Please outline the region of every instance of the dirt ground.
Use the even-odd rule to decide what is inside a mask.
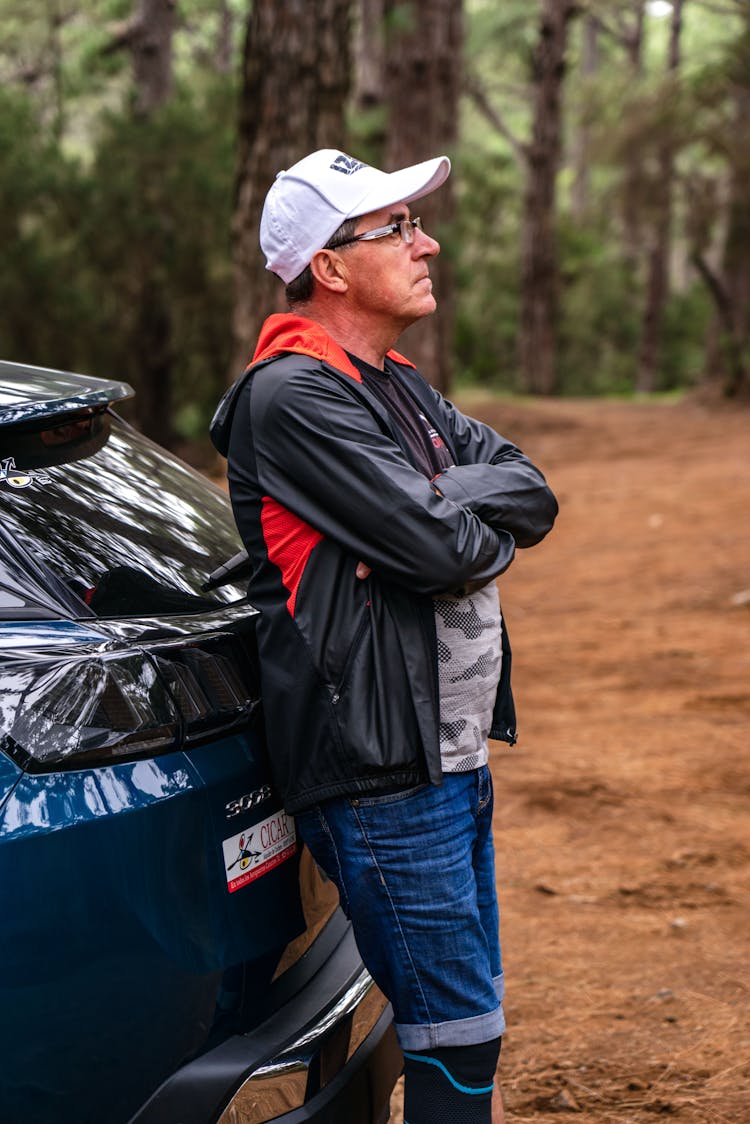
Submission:
[[[750,410],[700,400],[667,405],[601,402],[499,403],[475,393],[459,400],[467,412],[486,418],[542,466],[561,503],[559,522],[547,542],[518,556],[500,587],[514,650],[514,682],[522,738],[514,749],[493,746],[497,879],[502,911],[508,1023],[500,1069],[509,1124],[552,1121],[650,1122],[659,1117],[691,1122],[750,1122],[750,646]],[[402,1121],[397,1090],[392,1121]]]

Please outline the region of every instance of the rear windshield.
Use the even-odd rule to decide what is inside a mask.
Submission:
[[[108,617],[164,615],[208,610],[245,597],[244,584],[226,585],[207,594],[200,589],[210,573],[242,549],[227,497],[199,474],[110,415],[101,413],[83,418],[74,418],[45,431],[0,430],[0,614],[5,617],[43,615],[45,603],[81,610],[78,615]]]

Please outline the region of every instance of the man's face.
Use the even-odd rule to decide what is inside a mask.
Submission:
[[[440,246],[435,239],[415,228],[413,243],[404,243],[398,231],[378,239],[353,243],[346,249],[349,278],[349,298],[352,306],[370,315],[378,314],[392,322],[398,334],[415,321],[435,311],[437,303],[433,295],[429,271],[430,259],[439,254]],[[360,234],[398,222],[411,216],[407,204],[396,204],[358,218],[355,234]]]

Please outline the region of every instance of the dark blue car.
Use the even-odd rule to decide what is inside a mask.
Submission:
[[[263,738],[254,649],[254,611],[246,599],[241,550],[227,499],[220,490],[117,418],[112,407],[132,393],[126,384],[0,362],[0,1121],[4,1124],[186,1124],[320,1121],[329,1124],[377,1124],[388,1119],[389,1094],[402,1065],[388,1007],[364,969],[335,894],[301,846],[271,784]]]

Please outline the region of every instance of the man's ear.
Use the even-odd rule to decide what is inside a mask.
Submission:
[[[314,254],[310,263],[310,268],[318,285],[333,292],[345,292],[348,288],[348,276],[346,266],[340,254],[334,250],[322,249]]]

